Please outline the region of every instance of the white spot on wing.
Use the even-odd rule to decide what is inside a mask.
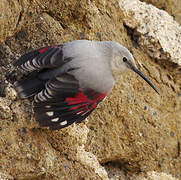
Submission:
[[[39,68],[39,66],[36,61],[36,59],[34,59],[33,58],[32,63],[34,66]]]
[[[62,126],[63,126],[67,124],[67,121],[64,121],[59,124]]]
[[[105,98],[101,101],[105,101],[107,97],[106,95]]]
[[[84,112],[80,111],[76,113],[78,115]]]
[[[47,98],[51,98],[51,97],[45,89],[44,93]]]
[[[58,117],[50,120],[53,122],[56,122],[60,119]]]
[[[44,94],[43,95],[43,91],[41,91],[41,92],[37,94],[37,99],[41,101],[46,101],[47,100]]]
[[[51,106],[47,105],[48,106],[44,106],[47,108],[51,108]]]
[[[30,62],[28,61],[24,63],[24,67],[25,69],[30,70],[29,68],[31,67]]]
[[[54,112],[52,111],[50,111],[45,113],[49,116],[53,116]]]
[[[26,71],[30,71],[34,69],[33,68],[30,63],[30,61],[29,61],[25,62],[25,63],[21,65],[21,68]]]
[[[36,97],[35,95],[34,100],[37,104],[38,102],[37,95]]]
[[[85,112],[80,115],[83,116],[89,112],[90,111],[85,111]]]

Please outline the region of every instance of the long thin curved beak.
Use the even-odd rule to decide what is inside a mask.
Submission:
[[[159,93],[158,91],[154,86],[146,77],[143,73],[136,68],[133,67],[132,70],[135,72],[145,80],[159,95]]]

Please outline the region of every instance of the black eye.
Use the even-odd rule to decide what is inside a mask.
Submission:
[[[123,62],[127,62],[127,58],[125,57],[123,57]]]

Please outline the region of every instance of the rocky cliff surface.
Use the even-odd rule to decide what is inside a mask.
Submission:
[[[105,179],[117,180],[134,179],[146,180],[169,179],[181,179],[181,85],[181,45],[180,6],[170,1],[165,2],[149,1],[142,2],[138,0],[121,0],[117,1],[95,0],[66,1],[60,0],[0,0],[0,107],[0,179],[49,179],[53,180],[68,179]],[[121,76],[111,94],[86,121],[80,124],[76,124],[64,129],[52,132],[47,129],[39,128],[34,119],[32,109],[31,100],[21,100],[13,88],[13,83],[24,75],[12,67],[11,63],[22,54],[36,48],[44,46],[57,44],[74,39],[107,40],[117,41],[127,47],[133,54],[140,69],[155,85],[160,90],[160,95],[156,94],[145,82],[133,73],[129,73]]]

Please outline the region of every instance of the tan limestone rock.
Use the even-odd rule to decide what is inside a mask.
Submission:
[[[17,27],[20,22],[21,17],[22,9],[18,1],[16,0],[12,1],[2,0],[0,2],[0,42],[3,42],[7,37],[11,36],[17,31]]]
[[[140,0],[142,1],[153,4],[155,6],[160,9],[162,9],[166,11],[180,24],[181,24],[181,1],[179,0],[158,0],[160,1],[156,0]]]
[[[130,28],[135,30],[133,35],[138,43],[151,57],[159,60],[162,59],[181,65],[181,26],[176,22],[173,19],[167,12],[158,9],[151,5],[148,5],[137,0],[119,0],[119,4],[122,11],[124,15],[123,19],[124,23]]]

